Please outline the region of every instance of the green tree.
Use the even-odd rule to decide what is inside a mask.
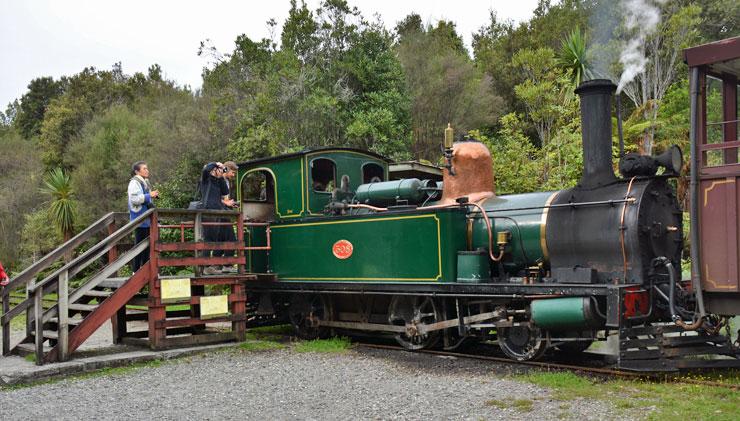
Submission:
[[[501,99],[495,95],[491,87],[491,81],[477,68],[467,54],[451,22],[438,22],[436,26],[421,27],[419,15],[411,15],[399,23],[400,39],[396,49],[404,70],[406,82],[411,99],[412,143],[411,148],[412,156],[435,162],[439,157],[439,151],[444,129],[449,122],[459,133],[495,124],[499,116],[502,105]]]
[[[557,64],[566,71],[570,73],[573,83],[573,88],[577,87],[582,81],[591,79],[595,76],[592,71],[587,52],[587,47],[585,34],[581,32],[579,28],[575,28],[567,37],[562,40],[562,44],[557,56]]]
[[[45,168],[53,168],[62,166],[64,159],[64,155],[67,149],[68,144],[81,128],[89,112],[81,99],[68,96],[63,97],[53,100],[50,105],[42,124],[39,145],[41,147],[42,161]]]
[[[3,151],[0,155],[0,167],[2,174],[0,178],[0,229],[0,259],[6,267],[11,266],[21,255],[19,234],[24,224],[24,215],[34,210],[38,205],[38,197],[34,193],[38,189],[41,177],[40,171],[34,169],[40,168],[40,159],[37,147],[34,142],[23,138],[13,126],[6,129],[0,129],[0,147]]]
[[[246,159],[288,152],[305,147],[339,145],[365,148],[400,158],[408,153],[409,108],[403,71],[393,50],[393,36],[379,23],[367,24],[357,9],[340,0],[323,1],[315,12],[310,12],[304,3],[293,2],[281,36],[282,46],[277,50],[273,41],[266,39],[256,42],[243,35],[238,37],[234,51],[204,72],[204,94],[213,105],[212,111],[213,131],[216,137],[228,139],[228,151],[233,158]]]
[[[61,168],[55,168],[46,175],[43,181],[42,192],[50,197],[49,208],[48,210],[51,218],[66,242],[73,237],[77,213],[77,204],[74,198],[74,192],[71,185],[70,178]]]
[[[570,76],[558,67],[553,50],[546,48],[541,48],[536,50],[526,49],[520,51],[514,56],[511,67],[519,71],[524,80],[514,88],[517,98],[523,102],[526,108],[527,116],[533,124],[538,134],[540,144],[544,149],[548,146],[555,125],[566,111],[565,107],[572,102],[574,97]]]
[[[505,109],[517,112],[525,112],[525,107],[515,94],[514,87],[521,82],[519,75],[508,66],[517,52],[524,49],[550,48],[554,51],[561,47],[562,39],[566,37],[576,28],[588,28],[592,30],[589,20],[598,0],[563,0],[557,3],[547,0],[542,0],[538,4],[530,20],[514,24],[510,21],[502,21],[494,11],[490,11],[490,22],[473,35],[473,52],[476,64],[490,76],[490,81],[495,91],[504,101]],[[587,32],[586,37],[592,39]]]
[[[63,86],[60,81],[56,81],[51,77],[43,77],[34,79],[29,83],[27,92],[21,97],[19,109],[15,118],[14,122],[20,133],[27,139],[40,134],[41,128],[45,113],[51,101],[61,95],[63,91]]]
[[[624,92],[641,112],[642,118],[646,124],[639,143],[640,152],[649,155],[653,153],[653,144],[659,109],[661,101],[675,79],[678,70],[682,65],[680,52],[698,39],[698,32],[697,28],[700,21],[701,7],[694,5],[679,8],[675,3],[668,3],[662,10],[663,18],[657,30],[647,38],[645,48],[647,63],[644,71],[636,75],[633,81],[624,85]]]
[[[512,113],[501,117],[501,129],[494,138],[490,138],[477,131],[472,131],[471,135],[485,144],[491,152],[493,160],[496,190],[496,195],[522,193],[535,191],[539,187],[542,170],[541,159],[539,159],[540,152],[521,131],[522,122],[516,114]]]
[[[34,211],[25,215],[19,241],[20,244],[19,251],[23,259],[20,266],[21,267],[29,265],[35,262],[48,253],[55,249],[62,242],[63,238],[50,214],[49,209],[43,208]]]

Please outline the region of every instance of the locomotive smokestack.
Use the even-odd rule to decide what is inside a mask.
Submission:
[[[617,181],[612,166],[612,142],[611,103],[616,87],[611,81],[603,79],[594,79],[582,83],[574,92],[580,96],[581,109],[584,170],[579,186],[583,188],[593,188],[605,185]]]

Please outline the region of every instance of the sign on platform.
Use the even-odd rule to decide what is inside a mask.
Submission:
[[[200,307],[201,319],[209,319],[221,317],[228,315],[229,311],[228,304],[228,295],[220,295],[218,296],[202,296],[200,299]]]
[[[189,278],[179,278],[177,279],[161,279],[161,301],[164,303],[171,303],[189,300],[191,296],[191,287]]]

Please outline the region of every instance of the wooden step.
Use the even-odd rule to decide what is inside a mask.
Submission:
[[[43,336],[44,338],[57,340],[58,338],[58,332],[53,330],[43,330]],[[35,336],[35,332],[31,332],[31,336]]]
[[[114,292],[108,291],[90,290],[91,291],[87,291],[84,295],[86,296],[97,297],[109,297]]]
[[[43,330],[43,337],[45,338],[57,340],[59,337],[58,333],[57,331],[47,330]]]
[[[71,325],[75,325],[73,326],[79,325],[82,321],[84,319],[69,318],[68,320],[68,324]],[[53,317],[48,320],[49,323],[58,324],[59,322],[58,317]]]
[[[102,281],[98,284],[98,287],[109,288],[119,289],[129,278],[120,277],[116,277],[114,278],[109,278]]]
[[[91,312],[98,308],[98,305],[82,304],[76,303],[68,305],[70,310],[71,310],[87,312]]]
[[[24,357],[28,355],[32,355],[35,354],[35,344],[31,343],[19,343],[14,349],[15,353],[20,356]],[[51,347],[44,345],[43,348],[43,352],[46,353],[51,350]]]

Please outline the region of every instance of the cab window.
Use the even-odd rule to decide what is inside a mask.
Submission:
[[[367,163],[362,166],[363,180],[364,184],[383,181],[384,177],[384,171],[382,166],[374,163]]]
[[[257,171],[246,174],[242,182],[242,196],[244,201],[255,202],[263,202],[274,203],[274,188],[271,174],[265,171]]]
[[[311,167],[312,191],[319,193],[331,193],[336,186],[336,168],[335,163],[331,160],[323,158],[318,158],[311,161]]]

